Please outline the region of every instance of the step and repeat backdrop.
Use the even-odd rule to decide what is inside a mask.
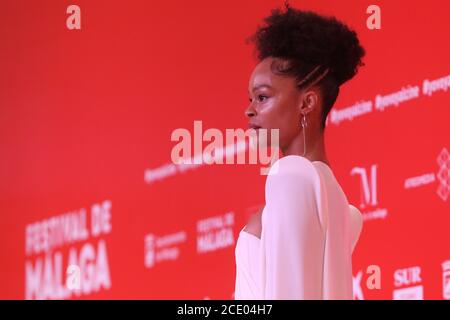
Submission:
[[[170,157],[176,143],[172,135],[176,128],[198,140],[207,129],[246,128],[247,87],[250,74],[256,63],[252,55],[253,47],[244,42],[271,9],[284,4],[284,0],[182,1],[4,0],[0,2],[0,299],[234,299],[236,238],[251,214],[264,204],[264,177],[258,164],[174,164]],[[341,93],[326,122],[326,146],[332,169],[352,205],[357,206],[364,216],[364,228],[353,256],[354,299],[450,299],[450,80],[449,1],[291,0],[291,6],[335,16],[356,30],[367,53],[358,75],[341,88]],[[225,134],[220,152],[231,151],[232,155],[248,152],[237,142],[226,143]],[[370,6],[375,4],[379,10],[380,28],[369,28]],[[205,139],[191,153],[197,159],[209,142]],[[379,270],[380,286],[370,286],[373,270]]]

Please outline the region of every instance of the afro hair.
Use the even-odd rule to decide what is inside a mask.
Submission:
[[[272,70],[277,73],[291,75],[297,78],[299,89],[310,85],[316,81],[321,91],[323,99],[322,124],[324,129],[326,117],[334,104],[339,93],[339,87],[344,83],[354,77],[359,67],[365,64],[361,61],[365,54],[365,50],[360,44],[356,32],[334,17],[322,16],[310,11],[303,11],[290,7],[286,0],[284,10],[277,8],[272,10],[270,15],[265,18],[263,26],[259,26],[254,34],[248,38],[245,42],[255,44],[258,59],[262,60],[268,57],[272,57],[283,63],[274,64]]]

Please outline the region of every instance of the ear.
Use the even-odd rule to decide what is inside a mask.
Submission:
[[[314,109],[319,107],[319,96],[317,91],[311,89],[299,95],[299,110],[301,114],[306,114],[314,110]]]

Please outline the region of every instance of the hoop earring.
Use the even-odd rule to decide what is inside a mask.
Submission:
[[[307,115],[303,114],[303,117],[301,121],[303,136],[304,144],[304,148],[303,157],[305,157],[306,153],[306,129],[307,125],[306,116]]]

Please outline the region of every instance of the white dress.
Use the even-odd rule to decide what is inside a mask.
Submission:
[[[291,155],[280,158],[272,165],[266,179],[265,190],[265,206],[262,212],[262,224],[261,239],[241,229],[235,248],[236,270],[235,292],[234,296],[236,300],[253,299],[353,299],[352,284],[352,252],[358,240],[362,227],[362,217],[358,209],[348,203],[347,198],[329,166],[320,161],[310,161],[302,156]]]

